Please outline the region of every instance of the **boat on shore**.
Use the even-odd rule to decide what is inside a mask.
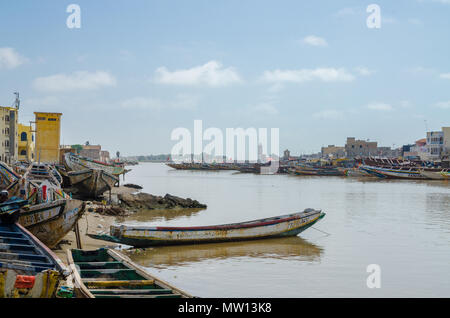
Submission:
[[[450,180],[450,173],[448,169],[443,169],[438,171],[434,170],[424,169],[420,169],[419,171],[421,175],[427,178],[435,180]]]
[[[27,170],[20,183],[20,193],[24,193],[22,199],[28,200],[28,205],[21,208],[18,217],[18,222],[25,227],[46,245],[52,248],[72,229],[81,217],[84,212],[85,206],[85,202],[74,199],[62,190],[54,169],[46,164],[33,163]]]
[[[69,272],[67,267],[63,263],[55,254],[29,231],[19,224],[0,221],[0,298],[51,298],[55,297],[59,286],[66,281],[65,279]]]
[[[75,296],[82,298],[191,298],[192,296],[166,282],[151,275],[127,257],[118,252],[111,249],[101,248],[101,249],[89,251],[74,249],[67,251],[67,258],[73,281]]]
[[[412,179],[416,180],[417,179],[419,180],[430,179],[420,173],[419,169],[411,167],[376,167],[363,165],[360,168],[368,173],[376,176],[380,178]]]
[[[343,171],[338,169],[337,167],[321,166],[316,166],[301,164],[303,165],[297,165],[295,168],[295,174],[298,175],[307,175],[326,176],[343,176],[345,175]]]
[[[308,228],[325,216],[325,214],[319,210],[307,209],[302,212],[274,217],[239,223],[210,226],[186,227],[155,227],[127,226],[123,225],[110,227],[110,235],[102,234],[87,234],[92,238],[139,247],[145,247],[167,245],[194,244],[249,240],[295,236]]]
[[[120,163],[112,164],[107,163],[79,156],[72,153],[66,153],[64,156],[64,165],[68,171],[76,171],[88,169],[98,169],[103,170],[111,175],[118,176],[124,174],[129,170],[125,170],[124,165]]]
[[[112,189],[119,181],[118,177],[110,174],[103,170],[99,169],[83,169],[85,170],[71,171],[66,174],[70,181],[70,185],[77,189],[77,193],[90,198],[97,198],[105,192]]]

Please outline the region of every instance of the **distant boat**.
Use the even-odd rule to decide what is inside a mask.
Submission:
[[[91,169],[99,169],[103,170],[111,175],[118,176],[125,173],[130,170],[125,170],[123,164],[111,164],[95,160],[70,153],[66,153],[64,156],[64,164],[68,170],[76,171],[80,170]]]
[[[57,256],[31,233],[18,223],[5,223],[0,220],[0,297],[13,298],[50,298],[55,297],[59,286],[65,279],[69,272],[67,268]]]
[[[83,169],[85,170],[71,171],[66,174],[70,181],[71,186],[73,186],[78,190],[77,194],[92,198],[96,198],[103,194],[104,192],[112,189],[115,184],[119,182],[119,178],[116,176],[110,174],[103,170],[99,169]]]
[[[193,296],[151,275],[127,257],[114,250],[102,248],[97,250],[87,251],[75,249],[66,251],[76,296],[84,298],[189,298]]]
[[[320,166],[315,166],[303,164],[301,165],[296,166],[295,174],[298,175],[308,175],[327,176],[345,176],[344,172],[340,170],[336,167]]]
[[[303,212],[239,223],[210,226],[186,227],[161,227],[121,226],[111,226],[110,231],[110,235],[105,235],[87,234],[93,238],[120,243],[137,247],[145,247],[163,245],[193,244],[262,239],[269,238],[295,236],[311,226],[326,215],[319,210],[307,209]]]
[[[425,177],[430,179],[441,180],[450,180],[450,171],[449,173],[448,169],[445,169],[438,171],[426,169],[420,169],[419,171],[421,175]]]

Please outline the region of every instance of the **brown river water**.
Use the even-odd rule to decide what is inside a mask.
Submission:
[[[232,223],[297,212],[309,207],[325,211],[326,217],[296,237],[240,242],[149,248],[141,252],[128,254],[132,259],[153,274],[196,296],[203,297],[423,297],[450,297],[450,183],[446,181],[383,180],[367,178],[240,174],[232,171],[177,171],[160,163],[140,163],[126,175],[125,183],[135,183],[144,187],[143,191],[159,195],[170,194],[195,199],[209,206],[205,211],[155,211],[142,212],[126,219],[123,223],[156,226],[193,226]],[[369,288],[366,282],[370,274],[366,271],[369,264],[379,264],[379,288]]]

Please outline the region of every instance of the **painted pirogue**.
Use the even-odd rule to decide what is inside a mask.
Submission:
[[[67,250],[67,257],[76,296],[82,298],[187,298],[192,296],[162,280],[151,275],[134,263],[127,257],[114,250],[102,248],[97,250],[87,251],[77,249]]]
[[[58,287],[65,279],[68,274],[68,270],[58,257],[32,234],[21,225],[14,222],[5,221],[2,215],[8,212],[2,209],[0,211],[0,297],[13,298],[25,297],[38,298],[48,298],[55,297]]]
[[[23,177],[20,178],[10,190],[10,198],[16,196],[25,200],[29,203],[20,209],[18,218],[18,222],[25,227],[47,246],[53,248],[74,226],[84,212],[85,204],[82,200],[73,199],[61,189],[60,182],[55,169],[48,165],[44,164],[33,163],[28,168]]]
[[[75,171],[71,171],[66,174],[70,181],[71,186],[77,187],[78,192],[76,193],[91,198],[96,198],[103,194],[104,192],[112,189],[115,184],[119,182],[119,178],[104,171],[100,169],[85,169],[83,170]]]
[[[335,167],[321,166],[315,166],[309,165],[303,164],[305,165],[300,165],[296,166],[295,170],[295,174],[298,175],[308,175],[327,176],[344,176],[345,174],[344,172],[340,170]]]
[[[303,212],[239,223],[210,226],[186,227],[153,227],[127,226],[123,225],[110,227],[110,235],[102,234],[87,234],[92,238],[115,242],[138,247],[145,247],[163,245],[169,245],[192,244],[250,240],[281,237],[295,236],[308,228],[324,217],[325,214],[319,210],[307,209]]]
[[[127,172],[122,164],[110,164],[87,158],[71,153],[66,153],[64,156],[64,164],[68,171],[75,171],[87,169],[98,169],[102,170],[111,175],[118,176]]]

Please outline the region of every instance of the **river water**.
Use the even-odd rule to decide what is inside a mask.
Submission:
[[[153,274],[196,296],[207,297],[450,297],[450,183],[445,181],[382,180],[367,178],[240,174],[232,171],[178,171],[159,163],[141,163],[126,175],[125,182],[138,184],[144,187],[143,191],[158,195],[170,194],[195,199],[208,205],[207,210],[176,212],[172,211],[142,212],[126,219],[123,223],[156,226],[196,226],[239,222],[302,211],[306,208],[323,209],[326,217],[296,237],[243,242],[150,248],[142,252],[128,254],[132,259]],[[366,281],[375,275],[366,268],[371,264],[377,264],[379,288],[369,288]]]

